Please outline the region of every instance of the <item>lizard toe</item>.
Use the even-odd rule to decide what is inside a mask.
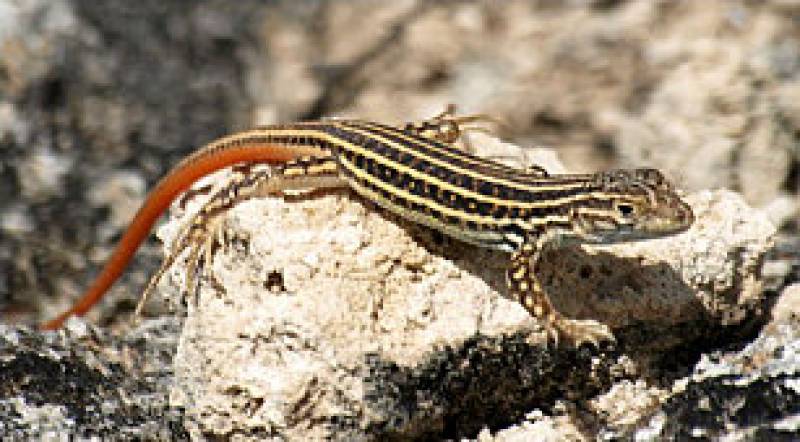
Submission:
[[[595,348],[600,348],[601,343],[606,342],[615,343],[615,338],[609,327],[595,320],[586,320],[562,319],[557,325],[560,334],[570,343],[576,348],[586,344],[588,344]]]

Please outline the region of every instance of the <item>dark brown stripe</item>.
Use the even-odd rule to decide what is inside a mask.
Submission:
[[[540,178],[534,182],[515,181],[515,177],[509,177],[490,171],[480,172],[490,178],[498,178],[518,182],[527,189],[516,189],[500,184],[460,174],[431,163],[423,158],[409,153],[400,152],[389,145],[359,133],[348,131],[346,127],[333,126],[326,129],[331,135],[360,146],[368,146],[371,151],[386,158],[391,161],[402,164],[417,171],[453,185],[486,196],[507,200],[527,202],[548,201],[593,191],[588,175],[568,175],[561,177]],[[411,144],[406,140],[395,137],[392,133],[376,132],[373,128],[357,126],[357,129],[366,131],[422,152],[434,158],[438,157],[443,161],[447,161],[456,168],[465,168],[465,162],[457,160],[457,155],[447,156],[441,155],[426,148],[426,145],[437,141],[420,138],[412,134],[404,134],[415,137],[417,143]],[[341,150],[333,150],[342,155],[362,169],[366,168],[365,159],[357,154]],[[549,187],[586,182],[587,186],[553,190],[537,189],[536,184]],[[459,151],[458,155],[468,155]],[[372,170],[368,170],[371,175],[375,175]],[[469,165],[473,171],[474,165]]]

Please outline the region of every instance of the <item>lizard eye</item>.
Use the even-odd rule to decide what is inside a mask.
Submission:
[[[616,207],[617,211],[624,217],[627,217],[633,214],[635,210],[633,206],[629,204],[618,204]]]

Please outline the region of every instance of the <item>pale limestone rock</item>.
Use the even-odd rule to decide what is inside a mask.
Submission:
[[[528,335],[536,324],[519,304],[504,297],[504,268],[508,256],[445,239],[441,245],[425,230],[397,221],[344,191],[316,198],[267,198],[245,202],[230,211],[226,223],[233,239],[230,247],[217,253],[211,267],[217,284],[204,277],[196,296],[188,297],[185,326],[176,358],[176,383],[171,394],[172,404],[187,409],[187,426],[193,434],[219,435],[250,434],[254,440],[271,435],[299,440],[360,439],[376,434],[413,436],[435,431],[437,423],[484,383],[500,382],[498,389],[531,381],[537,394],[547,395],[550,384],[579,396],[592,384],[603,385],[613,361],[603,357],[580,369],[568,359],[577,356],[569,350],[540,347],[532,358],[512,358],[501,366],[527,373],[520,379],[468,378],[476,375],[475,361],[458,359],[459,348],[472,348],[488,361],[504,353],[506,347],[522,350],[502,336]],[[622,345],[629,341],[638,349],[669,347],[690,339],[721,334],[721,325],[735,324],[754,312],[762,292],[758,276],[760,261],[774,229],[762,214],[747,207],[735,193],[703,192],[688,197],[699,219],[688,233],[665,239],[603,247],[576,247],[548,253],[540,272],[558,308],[571,317],[597,319],[615,328]],[[413,386],[437,358],[445,358],[442,391]],[[519,148],[484,137],[477,144],[485,152],[531,160]],[[177,264],[171,273],[169,293],[179,302],[184,269]],[[160,232],[168,241],[185,217],[176,218]],[[404,392],[412,385],[410,405],[387,392]],[[505,406],[513,407],[515,395],[498,390]],[[533,342],[544,342],[542,334],[533,334]],[[509,434],[497,440],[516,440]]]
[[[542,416],[534,421],[528,421],[510,428],[502,430],[493,435],[487,430],[482,431],[477,438],[477,442],[549,442],[572,441],[589,441],[574,424],[566,417],[558,417],[554,418],[547,416]]]
[[[778,323],[791,321],[800,322],[800,282],[797,282],[784,288],[776,303],[773,307],[771,312],[772,316],[769,326],[773,327]]]

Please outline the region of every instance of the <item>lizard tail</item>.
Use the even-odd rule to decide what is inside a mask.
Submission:
[[[120,276],[157,220],[166,210],[175,198],[202,177],[226,167],[241,163],[259,163],[278,164],[303,156],[320,156],[326,154],[325,150],[311,144],[307,145],[296,143],[289,145],[270,140],[268,131],[258,129],[219,139],[184,159],[162,178],[140,208],[97,277],[73,306],[53,319],[42,324],[40,328],[44,330],[52,330],[61,327],[64,321],[74,315],[83,315],[97,303]]]

